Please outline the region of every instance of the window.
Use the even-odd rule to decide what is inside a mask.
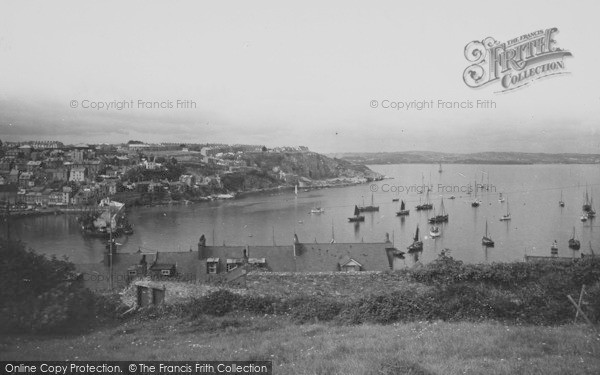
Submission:
[[[166,276],[170,276],[171,274],[171,270],[167,269],[163,269],[162,271],[161,269],[161,275]]]
[[[238,264],[233,263],[229,263],[228,265],[227,263],[227,272],[229,272],[233,270],[238,267]]]
[[[211,263],[207,263],[207,272],[210,274],[216,274],[217,272],[217,264],[219,263],[213,262],[209,262]]]

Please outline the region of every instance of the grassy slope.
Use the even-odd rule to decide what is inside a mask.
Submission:
[[[272,360],[276,374],[464,374],[600,374],[600,336],[583,326],[539,327],[519,326],[507,326],[491,323],[412,323],[385,325],[340,326],[319,323],[300,325],[290,324],[286,317],[261,317],[244,314],[231,314],[221,318],[203,318],[193,321],[174,318],[164,318],[154,321],[130,321],[115,327],[104,328],[86,335],[66,337],[37,337],[9,336],[0,338],[0,357],[4,360],[68,360],[252,360]]]

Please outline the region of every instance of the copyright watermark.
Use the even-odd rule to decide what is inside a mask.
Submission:
[[[449,193],[464,193],[469,194],[475,192],[484,191],[493,193],[497,192],[497,187],[492,184],[479,184],[475,185],[471,184],[458,185],[432,184],[392,185],[394,184],[371,184],[369,188],[371,192],[393,193],[402,194],[400,193],[409,194],[413,193],[420,194],[428,192],[433,192],[438,194]]]
[[[188,99],[162,100],[157,101],[137,99],[104,101],[100,101],[88,99],[74,99],[69,101],[69,107],[73,109],[78,109],[102,111],[142,110],[173,109],[181,110],[192,109],[196,109],[198,105],[196,101]]]
[[[430,99],[408,100],[384,99],[382,100],[370,100],[370,107],[374,109],[389,109],[399,111],[412,111],[435,110],[482,110],[497,109],[497,103],[493,100],[486,99],[470,100],[457,101],[438,99],[439,100]]]

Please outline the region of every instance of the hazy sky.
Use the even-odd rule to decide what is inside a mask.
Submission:
[[[563,1],[355,1],[169,1],[4,1],[0,2],[0,140],[56,139],[69,143],[125,142],[131,138],[151,142],[212,142],[278,145],[304,145],[319,152],[424,150],[453,152],[504,151],[600,153],[600,52],[597,46],[599,2],[590,0],[567,3]],[[463,52],[467,43],[491,36],[502,42],[538,30],[557,26],[556,45],[574,54],[564,62],[570,74],[539,80],[520,90],[498,94],[499,84],[477,89],[466,87],[461,76],[468,64]],[[400,110],[380,108],[382,101],[442,100],[447,101],[470,101],[495,100],[497,109]],[[197,108],[137,109],[139,101],[194,101]],[[99,110],[81,107],[92,102],[134,101],[134,108]],[[371,100],[378,100],[379,108],[371,108]]]

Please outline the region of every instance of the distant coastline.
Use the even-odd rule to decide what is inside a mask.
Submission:
[[[424,151],[408,151],[404,152],[357,153],[341,153],[328,155],[354,163],[359,163],[367,165],[390,164],[435,164],[439,163],[448,164],[492,164],[519,165],[542,164],[600,164],[600,154],[587,154],[565,153],[550,154],[546,153],[502,152],[458,153],[444,153]]]

